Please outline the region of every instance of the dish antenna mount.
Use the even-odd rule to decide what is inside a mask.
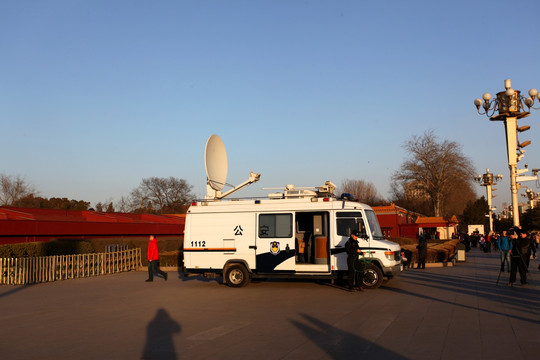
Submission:
[[[228,164],[226,151],[224,143],[218,135],[211,135],[207,141],[205,149],[205,166],[207,177],[207,194],[205,198],[206,199],[220,200],[249,185],[256,182],[260,179],[260,175],[253,172],[251,172],[248,180],[234,187],[230,190],[224,193],[222,191],[226,183],[228,168]]]

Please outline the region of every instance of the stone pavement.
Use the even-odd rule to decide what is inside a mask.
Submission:
[[[499,262],[497,253],[485,254],[474,248],[467,255],[467,261],[451,267],[405,270],[401,276],[386,283],[380,289],[358,293],[350,293],[339,287],[326,283],[299,281],[272,281],[251,283],[245,288],[235,289],[224,286],[219,281],[196,278],[183,279],[178,272],[169,272],[169,280],[157,279],[152,283],[145,283],[146,272],[134,272],[26,286],[0,286],[0,358],[5,359],[294,359],[540,359],[540,276],[537,259],[531,263],[531,284],[527,287],[506,287],[508,274],[502,273],[498,286]]]

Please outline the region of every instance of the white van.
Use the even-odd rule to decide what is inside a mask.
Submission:
[[[223,275],[225,283],[232,287],[246,286],[252,278],[288,278],[343,279],[347,277],[347,257],[345,246],[351,232],[357,229],[361,234],[359,240],[367,264],[363,281],[365,288],[376,288],[380,286],[384,278],[390,278],[399,274],[402,270],[400,247],[397,243],[386,240],[381,230],[375,213],[368,205],[336,198],[332,194],[318,191],[298,190],[291,187],[284,193],[270,194],[269,198],[253,200],[206,200],[194,202],[187,212],[184,240],[184,274]]]

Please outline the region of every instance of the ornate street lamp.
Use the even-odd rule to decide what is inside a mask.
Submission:
[[[497,196],[496,195],[492,195],[492,191],[497,190],[491,187],[504,177],[500,174],[495,175],[489,172],[489,169],[486,169],[486,173],[482,175],[478,175],[473,179],[477,182],[482,186],[486,186],[488,206],[489,226],[489,232],[493,231],[493,219],[492,214],[494,209],[492,206],[492,198]]]
[[[491,121],[504,121],[506,134],[506,141],[510,174],[513,220],[514,226],[519,226],[519,214],[518,197],[519,181],[525,181],[525,179],[518,179],[518,174],[528,171],[526,169],[517,171],[517,162],[523,158],[525,151],[523,148],[531,144],[530,140],[519,143],[517,133],[529,130],[530,126],[526,125],[521,127],[517,127],[517,120],[529,116],[531,108],[536,110],[540,109],[534,107],[535,101],[538,97],[538,91],[535,89],[530,89],[528,98],[523,97],[519,91],[511,88],[511,79],[506,79],[505,84],[506,91],[498,92],[495,99],[491,100],[491,94],[487,93],[483,93],[483,101],[478,98],[473,101],[479,114],[489,116]],[[527,106],[527,111],[524,110]],[[483,110],[480,110],[481,106]]]
[[[532,190],[529,188],[528,187],[525,194],[522,193],[521,195],[529,200],[529,205],[530,209],[534,209],[535,205],[535,204],[540,196],[540,193],[536,193]]]

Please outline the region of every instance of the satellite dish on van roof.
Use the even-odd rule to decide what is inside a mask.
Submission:
[[[220,200],[245,187],[246,186],[258,181],[261,175],[250,171],[249,179],[227,191],[228,192],[222,193],[221,191],[226,184],[228,165],[226,150],[223,142],[218,135],[211,135],[207,141],[205,151],[205,165],[207,177],[207,192],[206,199],[216,200]]]
[[[205,165],[208,185],[213,189],[220,192],[224,187],[226,183],[228,168],[228,163],[226,151],[224,143],[218,135],[211,135],[206,143],[205,154]]]

